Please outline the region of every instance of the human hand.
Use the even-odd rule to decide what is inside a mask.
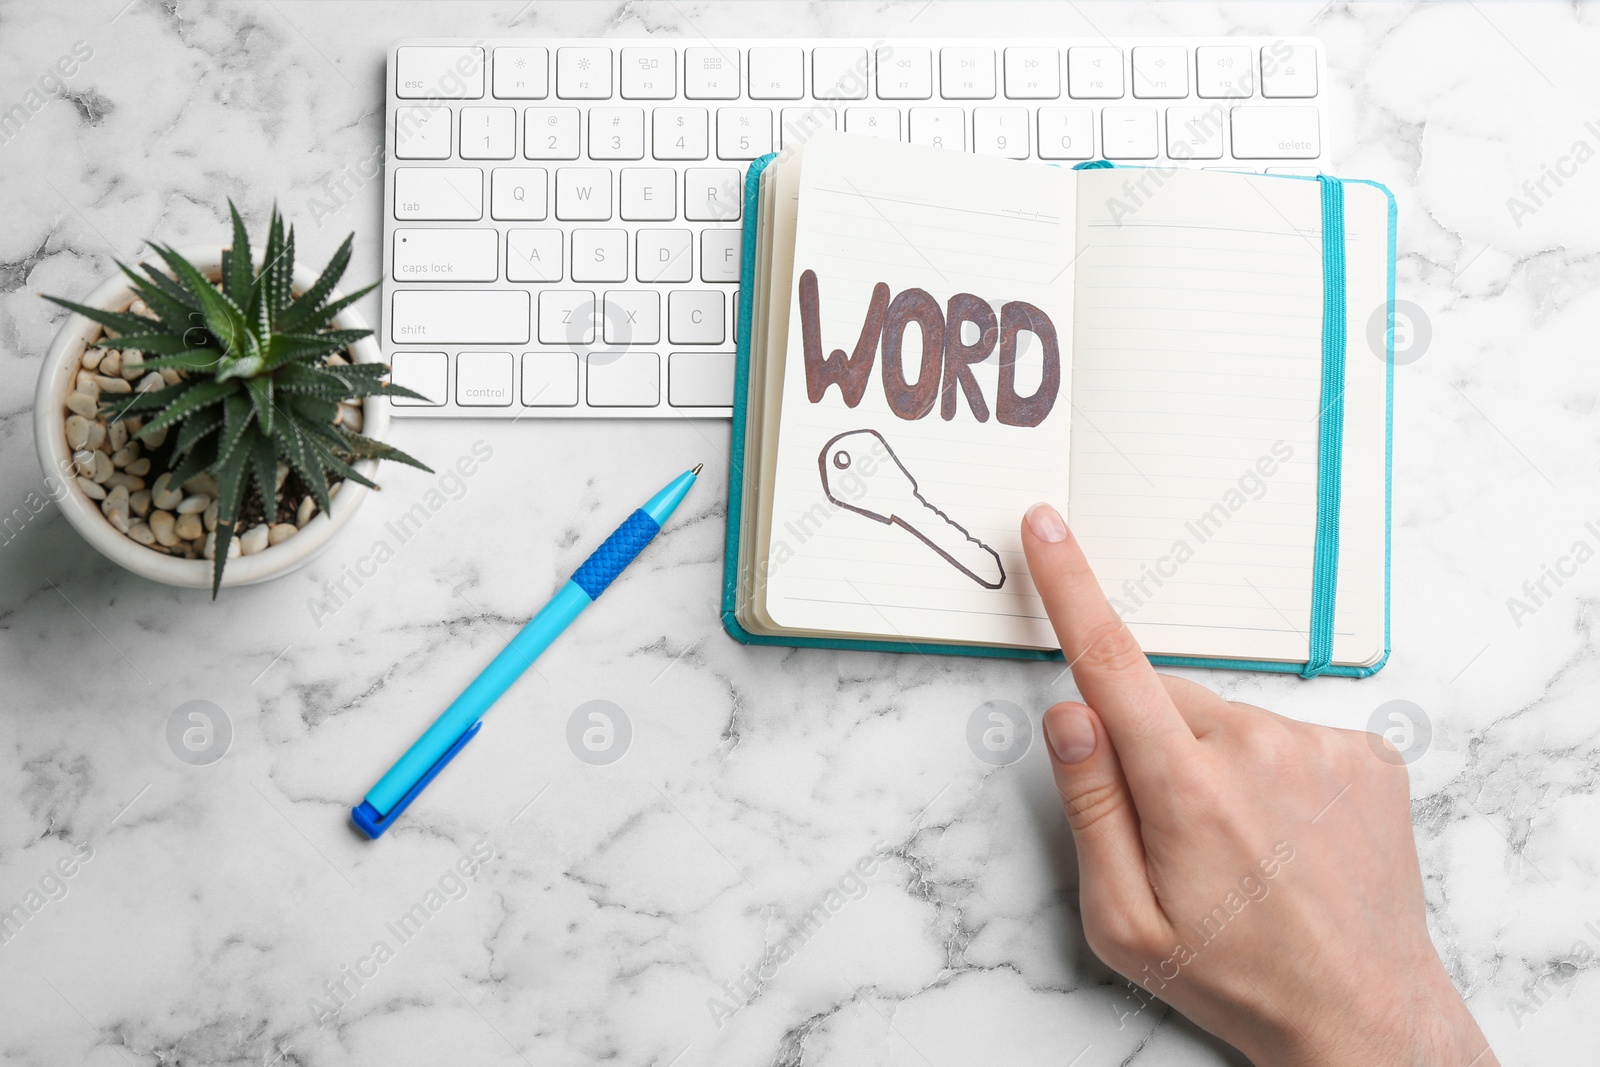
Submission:
[[[1195,683],[1157,674],[1105,597],[1073,535],[1053,507],[1041,503],[1026,513],[1021,536],[1031,572],[1085,703],[1057,703],[1043,717],[1052,768],[1079,854],[1081,915],[1088,944],[1103,961],[1262,1065],[1489,1067],[1498,1063],[1452,983],[1429,937],[1410,815],[1408,774],[1396,753],[1373,735],[1300,723],[1248,704],[1230,702]]]

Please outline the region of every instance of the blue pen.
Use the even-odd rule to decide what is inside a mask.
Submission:
[[[449,707],[373,787],[352,813],[353,822],[368,838],[379,838],[480,729],[482,716],[583,610],[589,606],[652,540],[689,491],[703,465],[696,465],[663,488],[619,526]]]

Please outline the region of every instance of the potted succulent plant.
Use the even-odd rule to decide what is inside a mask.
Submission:
[[[152,245],[166,271],[150,261],[99,288],[86,303],[46,297],[76,314],[64,324],[42,368],[36,399],[36,438],[47,476],[60,476],[60,503],[73,525],[112,560],[157,580],[200,588],[260,581],[300,566],[323,548],[359,505],[379,459],[431,469],[380,439],[389,414],[378,397],[418,395],[383,380],[389,370],[352,305],[375,285],[344,296],[335,288],[351,257],[349,237],[318,276],[295,271],[293,234],[274,207],[259,266],[240,217],[231,203],[232,246],[207,253]],[[239,573],[223,578],[231,557]]]

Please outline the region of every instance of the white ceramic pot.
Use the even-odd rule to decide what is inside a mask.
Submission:
[[[106,558],[143,577],[174,586],[210,589],[213,561],[169,556],[141,545],[113,527],[95,503],[77,486],[65,433],[65,398],[72,389],[85,347],[101,335],[102,326],[75,313],[62,324],[42,365],[35,393],[34,420],[36,444],[49,490],[74,528]],[[289,540],[251,555],[228,560],[221,583],[225,587],[261,583],[299,568],[323,551],[364,502],[369,489],[347,481],[332,501],[331,515],[320,512]],[[119,271],[80,303],[110,310],[126,310],[138,295]],[[381,441],[387,434],[390,414],[386,400],[369,396],[363,404],[363,434]],[[203,273],[214,278],[220,275],[221,247],[199,247],[178,250]],[[349,357],[358,362],[381,362],[380,348],[371,336],[350,346]],[[339,329],[363,329],[367,326],[353,308],[345,308],[331,324]],[[297,265],[292,283],[298,292],[314,284],[316,273]],[[377,460],[355,463],[355,469],[376,481]],[[337,288],[327,297],[330,302],[342,297]]]

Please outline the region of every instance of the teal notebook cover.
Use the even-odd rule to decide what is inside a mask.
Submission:
[[[1322,176],[1268,175],[1277,179],[1321,182],[1324,229],[1324,279],[1323,394],[1334,398],[1322,410],[1318,466],[1318,521],[1314,547],[1311,657],[1306,663],[1190,656],[1149,655],[1152,664],[1299,674],[1303,676],[1368,677],[1382,668],[1389,657],[1392,539],[1393,344],[1397,211],[1394,195],[1379,182]],[[1388,254],[1385,380],[1384,613],[1384,651],[1376,663],[1361,667],[1329,664],[1337,573],[1340,461],[1343,424],[1342,389],[1347,337],[1343,323],[1344,295],[1343,186],[1350,184],[1370,185],[1383,192],[1388,204],[1387,247]],[[737,342],[727,523],[721,616],[728,635],[745,644],[973,656],[1029,660],[1063,660],[1062,651],[923,641],[751,634],[737,619],[739,540],[742,519],[752,312],[760,175],[777,156],[771,153],[750,163],[744,189],[740,290],[747,296],[738,302]],[[1104,161],[1080,165],[1078,169],[1114,166]]]

